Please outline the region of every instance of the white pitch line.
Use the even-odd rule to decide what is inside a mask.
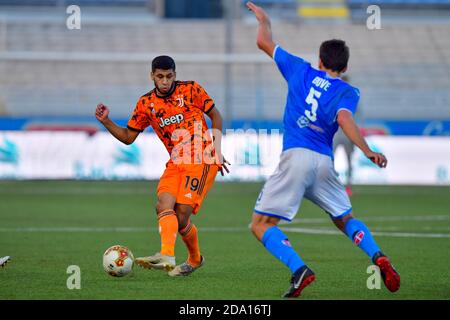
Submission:
[[[450,234],[444,234],[440,233],[436,234],[432,233],[415,233],[389,232],[377,231],[372,233],[373,235],[378,236],[394,237],[417,238],[450,238]],[[320,229],[308,228],[283,228],[284,231],[289,232],[309,234],[332,235],[344,234],[342,232],[335,230]]]
[[[368,221],[382,221],[380,222],[389,221],[441,221],[450,220],[450,215],[422,215],[418,216],[385,216],[373,217],[361,218]]]
[[[450,220],[450,215],[420,215],[418,216],[389,216],[367,217],[360,217],[358,216],[354,217],[363,221],[379,222],[400,221],[443,221]],[[331,219],[323,218],[299,218],[291,220],[291,224],[303,223],[308,224],[321,223],[330,222]],[[287,222],[283,222],[283,224],[290,224]]]
[[[97,227],[22,227],[20,228],[0,228],[0,232],[13,232],[36,233],[51,233],[66,232],[70,233],[83,232],[94,232],[92,233],[101,232],[139,232],[156,231],[156,228],[147,228],[125,227],[109,228],[101,227],[95,228]]]
[[[88,232],[94,233],[109,232],[128,233],[151,232],[156,232],[159,228],[151,227],[147,228],[139,227],[109,227],[111,228],[105,227],[22,227],[20,228],[0,228],[0,233],[12,232],[17,233],[23,232],[26,233],[56,233],[63,232],[74,233],[81,232],[79,233]],[[244,227],[240,228],[228,227],[217,228],[213,227],[207,227],[199,229],[203,232],[234,232],[247,231],[250,229]]]
[[[397,237],[414,238],[450,238],[450,234],[445,234],[439,233],[435,234],[425,233],[411,233],[391,232],[384,232],[378,231],[380,232],[373,232],[374,235],[379,236]]]
[[[0,189],[0,194],[9,194],[32,195],[48,195],[52,196],[59,195],[84,195],[88,196],[113,194],[114,195],[143,195],[150,194],[154,193],[151,188],[118,189],[112,188],[109,190],[105,188],[97,187],[89,187],[81,188],[67,187],[61,186],[62,188],[58,190],[58,189],[42,187],[43,188],[34,188],[12,189]]]
[[[0,233],[12,232],[23,233],[53,233],[64,232],[72,233],[83,232],[91,233],[108,232],[114,232],[123,233],[127,232],[131,233],[146,232],[156,232],[157,228],[152,227],[148,228],[125,227],[111,228],[74,227],[30,227],[28,228],[0,228]],[[450,234],[434,233],[389,232],[381,231],[375,231],[373,235],[385,237],[425,238],[450,238]],[[288,232],[308,234],[331,235],[342,235],[341,231],[329,229],[305,228],[294,228],[282,228],[284,231]],[[201,232],[249,232],[249,228],[241,227],[205,227],[198,230]]]
[[[423,226],[415,226],[412,228],[404,226],[403,227],[395,226],[389,226],[383,225],[382,230],[384,232],[410,232],[406,230],[411,230],[411,229],[415,230],[412,232],[423,231],[428,231],[432,232],[443,231],[450,231],[450,225],[449,227],[435,226],[437,227]],[[373,227],[373,231],[381,229],[377,227]]]
[[[92,195],[103,194],[109,195],[110,194],[151,194],[154,190],[153,184],[156,180],[151,181],[145,181],[137,187],[131,189],[121,188],[117,185],[112,187],[108,186],[75,186],[62,182],[60,186],[54,185],[38,187],[30,186],[21,186],[5,183],[0,183],[0,194],[50,194],[48,195],[73,194],[77,195],[80,194]],[[394,194],[403,195],[435,195],[437,190],[431,189],[412,190],[407,188],[397,189],[386,188],[382,189],[361,189],[354,192],[358,194],[369,195],[390,195]],[[252,189],[240,188],[239,192],[247,194],[256,192]],[[224,190],[221,190],[220,193],[230,193],[235,192],[235,190],[228,189]],[[443,190],[449,186],[442,186]],[[216,192],[214,188],[211,192]]]
[[[442,231],[450,231],[450,226],[446,226],[440,227],[442,226],[436,227],[422,226],[424,227],[419,227],[420,230],[435,231],[441,230]],[[402,231],[400,230],[386,230],[389,231]]]
[[[84,195],[88,196],[103,195],[155,195],[155,188],[151,183],[132,188],[122,188],[116,187],[107,188],[87,186],[83,187],[60,186],[59,188],[51,187],[45,187],[37,188],[29,187],[17,188],[13,186],[5,188],[0,184],[0,195],[8,195],[12,194],[27,195],[47,195],[51,196],[62,195]],[[228,189],[218,191],[213,189],[210,193],[223,194],[231,194],[236,193],[236,190]],[[258,194],[255,191],[243,188],[239,189],[239,194]]]

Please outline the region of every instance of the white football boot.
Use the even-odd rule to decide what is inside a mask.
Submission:
[[[3,267],[5,266],[7,262],[11,260],[10,256],[4,256],[6,257],[1,257],[0,260],[0,266]]]
[[[154,255],[153,256],[141,257],[135,259],[135,263],[140,266],[147,269],[156,269],[170,271],[174,269],[176,264],[175,257],[175,256],[162,255],[162,254],[158,252]]]
[[[195,267],[194,267],[187,262],[187,261],[175,267],[172,271],[168,272],[168,275],[173,277],[180,276],[188,276],[193,273],[196,269],[200,268],[204,263],[204,258],[205,257],[201,256],[201,261],[199,265]]]

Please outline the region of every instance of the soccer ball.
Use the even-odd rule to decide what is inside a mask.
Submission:
[[[114,245],[106,250],[103,255],[103,267],[105,272],[112,276],[117,277],[121,277],[125,276],[131,272],[134,264],[134,257],[131,251],[126,247],[119,245]]]

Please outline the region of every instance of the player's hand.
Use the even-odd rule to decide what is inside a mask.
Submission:
[[[109,111],[108,107],[107,107],[101,103],[99,105],[98,103],[96,110],[95,115],[98,121],[99,121],[102,123],[107,120],[109,115]]]
[[[250,1],[246,3],[247,8],[254,13],[257,20],[261,23],[269,20],[269,18],[266,12],[260,7]]]
[[[220,160],[219,158],[218,161],[219,171],[223,177],[224,175],[224,168],[227,174],[230,172],[226,164],[231,165],[222,155]]]
[[[368,158],[374,163],[381,168],[385,168],[387,165],[387,159],[384,154],[370,151],[366,153],[366,157]]]

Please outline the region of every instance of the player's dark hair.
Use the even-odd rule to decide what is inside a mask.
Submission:
[[[343,40],[332,39],[332,40],[325,41],[321,44],[319,56],[325,68],[330,69],[337,72],[342,72],[347,66],[350,54],[349,52],[349,48]]]
[[[171,57],[163,55],[164,56],[159,56],[153,59],[152,64],[152,72],[155,72],[156,69],[169,70],[173,70],[174,72],[176,67],[175,62]]]

